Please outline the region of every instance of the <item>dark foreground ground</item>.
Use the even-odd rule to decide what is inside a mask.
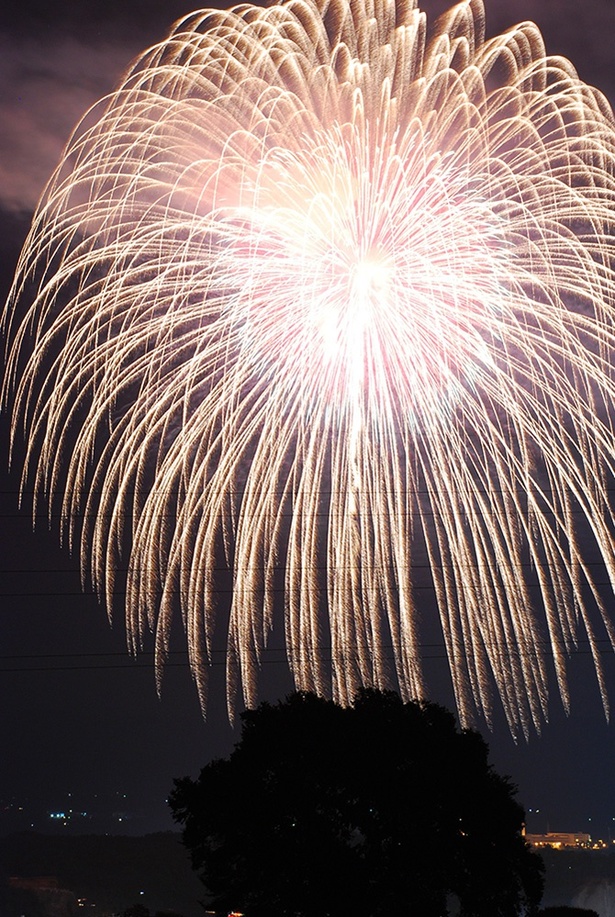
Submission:
[[[183,917],[202,917],[203,909],[199,902],[203,897],[202,886],[191,869],[188,855],[177,833],[168,832],[137,837],[111,836],[55,836],[31,833],[15,834],[0,839],[0,917],[19,917],[23,914],[36,917],[72,917],[72,913],[90,917],[107,917],[112,914],[119,914],[136,904],[142,905],[153,915],[159,912],[172,912]],[[47,893],[41,891],[41,881],[51,887]],[[75,899],[80,905],[77,912],[74,906]],[[73,895],[60,894],[63,889]]]
[[[191,870],[188,856],[177,833],[167,832],[139,837],[105,836],[59,836],[29,833],[14,834],[0,839],[0,917],[93,917],[111,917],[139,903],[153,915],[165,913],[187,917],[203,917],[203,888]],[[602,917],[611,917],[615,912],[615,849],[603,851],[577,850],[547,851],[542,854],[546,867],[544,906],[571,905],[593,909]]]

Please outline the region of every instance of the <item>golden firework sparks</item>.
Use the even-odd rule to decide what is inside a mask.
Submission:
[[[546,57],[540,32],[528,22],[486,41],[481,0],[463,0],[431,28],[413,0],[291,0],[276,6],[193,13],[135,63],[120,87],[85,116],[43,196],[20,260],[4,320],[8,345],[4,397],[12,403],[14,434],[26,430],[25,482],[32,474],[38,499],[61,494],[64,525],[71,542],[80,546],[82,568],[111,608],[122,546],[130,545],[125,618],[133,650],[149,627],[156,632],[157,663],[164,663],[174,608],[182,611],[193,673],[205,705],[221,555],[233,574],[228,634],[228,694],[255,703],[259,664],[274,622],[281,576],[288,660],[297,686],[349,701],[360,685],[398,686],[405,698],[424,695],[414,570],[423,554],[430,565],[460,715],[469,722],[476,707],[490,719],[495,683],[513,733],[539,724],[547,712],[549,656],[553,656],[562,702],[567,706],[566,658],[581,637],[591,644],[605,709],[607,700],[598,640],[615,634],[584,546],[589,542],[615,582],[615,553],[609,488],[615,463],[613,427],[615,282],[611,261],[615,184],[615,130],[609,105],[563,59]]]

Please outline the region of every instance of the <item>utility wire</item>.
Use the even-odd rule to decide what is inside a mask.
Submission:
[[[94,671],[123,669],[132,671],[141,670],[152,671],[151,660],[142,662],[121,653],[114,652],[108,653],[40,654],[9,656],[0,656],[0,674],[35,672]],[[64,665],[18,666],[7,666],[1,663],[27,659],[66,659],[81,658],[94,659],[120,656],[124,661],[119,663],[109,662],[100,665],[88,663],[84,665],[68,664]],[[178,662],[168,658],[182,653],[182,651],[171,651],[166,657],[164,668],[207,669],[223,667],[227,665],[226,650],[218,650],[211,653],[222,658],[191,664],[186,657]],[[280,648],[264,648],[259,654],[258,667],[273,665],[287,665],[288,661],[284,650]],[[542,657],[547,658],[554,658],[554,652],[548,649],[532,652],[527,652],[509,648],[499,651],[498,656],[506,658]],[[449,657],[443,646],[436,644],[427,645],[439,651],[421,655],[422,661],[448,661]],[[565,653],[569,659],[594,655],[591,648],[578,648]],[[602,656],[615,656],[609,643],[607,646],[597,647],[597,652]],[[265,658],[267,653],[277,653],[284,654],[282,659]],[[333,655],[321,657],[324,664],[334,662]],[[383,654],[381,658],[385,661],[394,661],[393,655]],[[358,656],[356,652],[349,653],[344,651],[345,655]],[[605,645],[607,640],[597,641]],[[470,657],[476,654],[469,652]]]

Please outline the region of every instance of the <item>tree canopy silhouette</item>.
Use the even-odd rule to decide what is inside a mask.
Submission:
[[[458,729],[452,713],[432,703],[403,703],[395,693],[366,690],[346,709],[312,694],[296,693],[276,705],[264,704],[243,714],[242,736],[229,758],[208,763],[197,779],[177,779],[169,800],[175,819],[183,825],[183,840],[217,910],[239,910],[252,917],[376,917],[403,914],[437,917],[456,912],[474,917],[510,917],[536,911],[542,894],[542,860],[526,846],[522,833],[524,813],[510,779],[496,775],[488,761],[488,746],[476,731]]]

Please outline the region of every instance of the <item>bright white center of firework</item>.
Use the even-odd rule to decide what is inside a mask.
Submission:
[[[390,282],[392,270],[392,266],[388,258],[376,252],[370,252],[357,264],[354,281],[358,297],[386,295]]]
[[[275,380],[279,399],[293,406],[298,398],[306,417],[313,417],[314,405],[326,404],[349,423],[351,446],[366,422],[365,413],[403,404],[406,422],[423,421],[477,387],[490,372],[490,346],[497,339],[503,301],[502,278],[509,270],[510,252],[505,243],[505,223],[500,226],[488,202],[468,184],[467,172],[449,160],[421,158],[419,141],[416,168],[394,157],[384,177],[375,167],[361,168],[365,139],[357,132],[347,138],[334,134],[300,154],[281,150],[245,167],[241,191],[216,188],[215,202],[220,205],[212,248],[216,259],[208,275],[208,301],[221,303],[238,364],[253,373],[251,379]]]
[[[338,301],[327,301],[322,310],[321,329],[324,359],[329,362],[344,360],[352,375],[360,371],[364,359],[365,341],[378,311],[388,306],[393,268],[390,259],[378,252],[369,252],[348,269],[346,280],[346,294]]]

